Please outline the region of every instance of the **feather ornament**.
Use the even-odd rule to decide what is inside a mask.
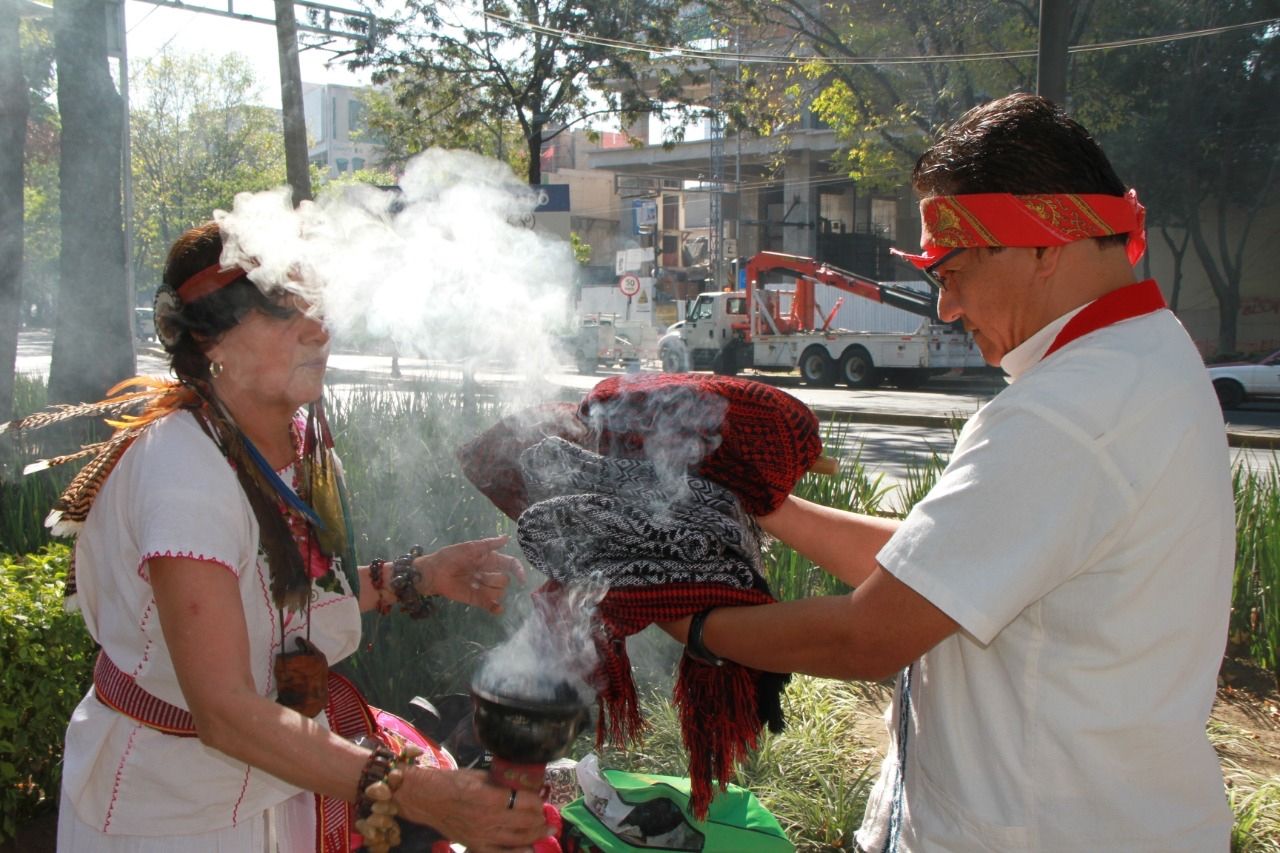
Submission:
[[[153,423],[178,409],[198,407],[202,401],[195,389],[181,383],[142,376],[137,376],[112,386],[104,400],[92,403],[54,405],[40,412],[0,425],[0,434],[9,433],[20,435],[82,418],[101,418],[116,431],[104,441],[82,446],[79,450],[35,461],[24,467],[25,476],[91,457],[72,479],[57,500],[45,520],[45,525],[55,537],[76,536],[107,478],[127,449]],[[64,593],[67,610],[75,610],[75,562],[73,557],[68,569]]]

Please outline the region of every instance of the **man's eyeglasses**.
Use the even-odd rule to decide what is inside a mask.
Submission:
[[[954,258],[959,254],[967,250],[966,247],[958,247],[949,251],[936,261],[928,266],[922,269],[922,273],[926,281],[938,291],[943,293],[946,289],[946,284],[944,279],[935,272],[943,265]]]

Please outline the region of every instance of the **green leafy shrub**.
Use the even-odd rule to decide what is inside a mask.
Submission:
[[[61,754],[66,723],[89,685],[95,648],[80,615],[63,610],[64,581],[70,554],[67,545],[51,545],[35,553],[0,560],[0,801],[2,805],[0,839],[14,836],[18,825],[55,801],[61,778]]]

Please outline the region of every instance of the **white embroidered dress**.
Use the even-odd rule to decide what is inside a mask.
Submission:
[[[141,688],[170,704],[186,708],[162,633],[149,580],[147,559],[158,556],[183,556],[216,563],[237,577],[249,632],[250,664],[255,685],[262,695],[275,698],[274,660],[285,639],[292,649],[295,637],[307,635],[307,613],[287,616],[282,639],[280,613],[271,603],[269,569],[259,550],[259,527],[231,466],[190,413],[182,412],[164,418],[147,431],[126,453],[104,485],[79,535],[76,550],[78,601],[91,634],[121,671],[134,677]],[[168,849],[226,849],[237,827],[262,824],[264,813],[300,793],[298,788],[202,745],[197,738],[169,735],[144,726],[102,704],[91,689],[73,714],[66,734],[62,809],[73,808],[80,821],[108,835],[194,836],[212,832],[210,843],[174,845]],[[354,652],[360,638],[358,604],[343,582],[340,594],[315,588],[310,609],[310,638],[333,664]],[[230,838],[217,842],[218,830],[228,830]]]

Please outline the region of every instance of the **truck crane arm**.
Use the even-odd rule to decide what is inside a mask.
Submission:
[[[938,321],[936,299],[930,294],[918,293],[909,289],[873,280],[810,258],[769,251],[765,251],[752,256],[747,263],[746,273],[749,300],[765,272],[788,272],[796,277],[795,306],[791,314],[798,318],[813,318],[815,307],[813,281],[820,282],[851,294]]]

